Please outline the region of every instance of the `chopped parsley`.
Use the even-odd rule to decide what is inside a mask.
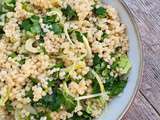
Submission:
[[[109,35],[105,32],[104,31],[101,37],[101,40],[103,43],[104,39],[105,39],[109,37]]]
[[[57,15],[52,15],[54,16],[47,16],[43,17],[43,22],[46,24],[52,24],[57,22],[56,17],[57,19]]]
[[[55,34],[59,34],[63,33],[63,26],[59,23],[53,23],[52,25],[51,23],[51,28],[49,29],[55,33]]]
[[[108,94],[111,98],[112,97],[116,96],[122,92],[127,83],[127,80],[123,80],[123,77],[120,76],[114,77],[110,75],[111,70],[112,69],[114,65],[114,69],[117,69],[115,68],[119,67],[123,68],[126,72],[126,68],[128,72],[128,67],[126,67],[128,63],[127,62],[126,57],[120,58],[122,59],[117,59],[117,61],[115,63],[114,62],[112,67],[111,69],[108,68],[107,67],[108,62],[107,64],[103,59],[102,59],[97,55],[99,54],[95,54],[94,58],[93,59],[93,66],[92,66],[95,71],[102,77],[105,79],[105,84],[104,82],[105,90],[110,93]],[[90,80],[91,78],[93,82],[92,85],[94,95],[96,93],[100,93],[100,89],[99,85],[97,81],[94,77],[91,76],[93,76],[91,72],[90,71],[87,75],[87,78],[88,76]],[[122,65],[119,65],[120,64]]]
[[[127,80],[122,80],[118,77],[116,78],[110,77],[110,79],[106,80],[105,87],[106,91],[110,92],[109,93],[108,95],[111,97],[113,97],[119,95],[124,89],[127,83]]]
[[[29,91],[25,91],[25,97],[29,97],[32,101],[33,99],[33,92],[31,88]]]
[[[30,79],[33,86],[38,84],[39,80],[35,78],[31,77],[28,78]]]
[[[12,101],[10,100],[9,100],[5,103],[6,109],[8,112],[12,112],[14,109],[12,105]]]
[[[58,111],[62,105],[66,108],[66,110],[70,112],[74,110],[76,106],[76,101],[73,99],[75,98],[73,98],[65,93],[64,94],[61,90],[57,90],[51,95],[47,95],[45,96],[35,104],[38,106],[47,108],[52,111]]]
[[[105,18],[107,15],[107,11],[104,7],[100,7],[96,8],[96,6],[93,6],[93,12],[97,17],[101,18]]]
[[[25,64],[26,59],[24,58],[18,61],[17,62],[21,65]]]
[[[78,20],[77,12],[73,9],[71,9],[73,8],[69,5],[68,4],[66,8],[62,8],[62,11],[67,20]]]
[[[16,54],[18,53],[14,52],[9,55],[8,56],[8,57],[13,58],[14,58],[18,55]]]
[[[26,31],[29,32],[34,35],[39,34],[43,34],[41,27],[39,23],[39,16],[36,16],[34,15],[29,18],[23,21],[21,25],[20,26],[21,29]]]
[[[83,37],[82,33],[78,32],[80,31],[75,31],[76,36],[78,41],[81,42],[83,42]]]
[[[0,11],[5,12],[15,11],[14,10],[16,2],[16,0],[2,0],[0,4],[2,5],[0,9]]]

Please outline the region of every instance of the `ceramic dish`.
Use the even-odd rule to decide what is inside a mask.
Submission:
[[[119,13],[122,23],[125,23],[123,24],[127,25],[127,30],[129,38],[129,57],[132,63],[132,69],[130,72],[129,76],[128,83],[124,91],[121,95],[122,96],[117,97],[112,101],[111,102],[104,111],[101,116],[98,120],[120,120],[127,111],[129,108],[132,102],[135,97],[139,87],[141,79],[142,73],[142,64],[143,66],[142,59],[142,52],[140,39],[139,32],[131,14],[127,6],[123,1],[124,0],[105,0],[104,2],[112,5]]]

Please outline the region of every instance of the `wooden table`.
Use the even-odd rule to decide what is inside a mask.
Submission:
[[[122,120],[160,120],[160,0],[124,0],[127,4],[132,12],[139,27],[140,33],[142,38],[142,42],[144,58],[144,62],[143,81],[137,96],[129,110],[123,118]]]

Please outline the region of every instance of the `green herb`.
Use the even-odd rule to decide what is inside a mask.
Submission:
[[[2,3],[0,4],[2,4],[1,8],[3,12],[15,11],[14,10],[16,2],[16,0],[5,0],[1,1]]]
[[[105,18],[107,16],[107,12],[105,8],[103,7],[98,7],[97,9],[95,5],[93,8],[93,13],[97,16],[101,18]]]
[[[89,71],[85,77],[87,79],[92,79],[90,80],[96,79],[94,75],[93,75],[91,71]]]
[[[18,54],[14,52],[12,53],[7,57],[15,58],[17,55]]]
[[[103,43],[104,39],[108,38],[109,35],[106,33],[104,31],[101,37],[101,40]]]
[[[59,79],[59,71],[55,72],[52,74],[53,79],[55,80]]]
[[[36,16],[34,15],[29,18],[23,21],[21,25],[20,26],[21,29],[25,29],[24,30],[29,32],[33,34],[34,35],[39,34],[43,34],[41,27],[39,23],[39,16]]]
[[[93,80],[92,81],[92,92],[93,94],[100,93],[100,87],[98,82],[90,70],[85,77],[87,79]]]
[[[57,22],[56,18],[58,17],[55,15],[52,16],[46,16],[43,18],[43,22],[46,24],[52,24]]]
[[[58,63],[54,65],[54,68],[64,68],[64,63],[62,62],[63,63]]]
[[[8,112],[12,112],[14,109],[12,105],[12,101],[10,100],[9,100],[5,103],[6,109]]]
[[[107,79],[108,79],[110,72],[111,71],[107,68],[102,71],[102,76]]]
[[[42,106],[49,109],[49,110],[54,111],[58,111],[62,105],[67,109],[65,110],[72,111],[73,111],[76,106],[76,101],[70,96],[69,96],[61,91],[60,90],[56,90],[52,95],[47,95],[42,98],[37,104],[38,106]]]
[[[47,95],[42,98],[37,104],[39,106],[41,106],[47,108],[52,111],[58,111],[63,103],[64,99],[62,92],[59,90],[55,91],[52,95]]]
[[[101,92],[99,84],[97,80],[95,79],[91,81],[93,82],[92,85],[92,93],[95,94],[100,93]]]
[[[0,40],[5,32],[3,30],[3,26],[0,26]]]
[[[120,80],[120,78],[116,78],[110,77],[110,79],[106,80],[105,87],[106,91],[110,92],[109,93],[109,96],[113,97],[116,96],[122,92],[125,87],[127,83],[127,80]]]
[[[39,80],[35,78],[31,77],[28,78],[31,80],[33,86],[38,84]]]
[[[101,63],[102,61],[100,57],[97,55],[99,54],[95,54],[93,60],[93,64],[94,66]]]
[[[63,33],[63,26],[59,23],[53,23],[52,25],[51,23],[51,28],[48,28],[56,34],[60,34]]]
[[[54,80],[48,80],[48,87],[54,87],[56,83]]]
[[[62,9],[62,11],[67,20],[78,20],[78,17],[76,11],[72,9],[73,8],[69,5],[67,5],[67,7]]]
[[[80,31],[75,31],[76,36],[78,41],[83,42],[83,37],[82,33],[78,32]]]
[[[63,105],[64,105],[67,111],[71,112],[75,109],[76,105],[76,102],[73,97],[70,96],[65,93],[63,93],[64,101]]]
[[[33,12],[33,8],[32,7],[29,3],[30,2],[26,2],[22,3],[22,9],[23,9],[28,12]]]
[[[22,59],[19,61],[17,62],[21,65],[25,64],[26,59],[24,59],[26,58]]]
[[[33,92],[31,88],[30,90],[25,92],[25,97],[29,97],[32,101],[33,97]]]
[[[57,15],[52,15],[54,16],[47,16],[43,17],[43,22],[48,25],[50,30],[54,32],[55,34],[59,34],[63,33],[63,26],[59,23],[58,23],[57,19]]]

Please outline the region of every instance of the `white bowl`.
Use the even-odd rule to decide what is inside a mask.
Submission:
[[[129,10],[126,5],[122,0],[104,0],[105,2],[108,1],[108,3],[112,5],[119,13],[120,19],[121,17],[121,22],[127,25],[127,29],[129,38],[129,57],[132,63],[132,67],[129,77],[128,83],[122,94],[111,101],[104,111],[101,116],[98,120],[120,120],[124,114],[125,114],[132,102],[138,90],[141,79],[142,74],[142,52],[140,40],[139,33],[136,26],[130,11]]]

